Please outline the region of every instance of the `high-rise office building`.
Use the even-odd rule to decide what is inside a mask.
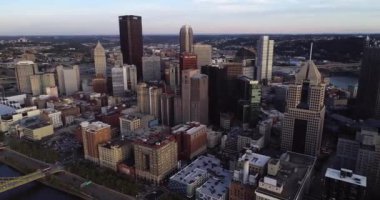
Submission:
[[[149,87],[147,83],[140,83],[136,85],[137,100],[137,104],[139,112],[146,114],[147,114],[150,112],[149,97]]]
[[[269,40],[269,36],[263,36],[258,40],[257,47],[256,66],[258,71],[257,74],[256,80],[268,82],[269,81],[270,82],[272,78],[272,74],[273,56],[274,44],[274,40]]]
[[[105,50],[99,41],[98,42],[94,50],[94,54],[95,70],[95,75],[101,74],[105,77],[107,76],[106,71],[106,57]]]
[[[161,58],[158,56],[145,56],[143,57],[142,58],[142,62],[143,80],[146,81],[157,81],[161,80]]]
[[[364,49],[361,68],[360,73],[358,89],[357,96],[357,103],[358,101],[357,109],[359,115],[363,118],[375,118],[380,119],[380,58],[380,47],[366,47]]]
[[[182,122],[186,122],[191,121],[191,79],[194,75],[199,74],[199,70],[191,69],[187,69],[189,70],[183,70],[182,72],[182,76],[181,83],[182,81],[181,88],[182,108]]]
[[[130,65],[135,65],[137,70],[137,76],[138,80],[142,80],[143,76],[142,71],[142,65],[143,47],[142,24],[142,20],[141,16],[126,15],[124,16],[119,16],[119,21],[120,43],[121,49],[123,57],[123,63]]]
[[[33,95],[39,95],[45,93],[46,88],[49,87],[55,87],[55,81],[54,74],[52,73],[48,73],[44,74],[39,74],[31,75],[30,78],[30,83]]]
[[[325,113],[324,97],[325,95],[325,85],[322,81],[321,75],[313,61],[311,59],[304,64],[296,75],[295,84],[290,85],[287,96],[287,108],[283,122],[281,147],[282,149],[310,155],[319,155],[320,150]]]
[[[211,45],[203,44],[195,44],[194,47],[194,54],[198,55],[197,56],[197,66],[199,70],[202,66],[210,65],[212,61],[212,47]]]
[[[59,90],[60,94],[69,95],[71,95],[78,91],[79,91],[80,85],[80,74],[78,65],[74,65],[73,67],[64,67],[60,65],[56,67],[57,74]]]
[[[124,90],[127,91],[134,91],[136,90],[137,80],[137,70],[135,65],[123,65],[123,76]]]
[[[180,42],[180,54],[185,52],[189,52],[189,53],[193,52],[193,31],[191,27],[192,26],[184,25],[183,25],[180,30],[180,39],[179,44]]]
[[[197,64],[197,55],[196,55],[192,53],[185,52],[180,55],[180,69],[183,70],[194,69],[198,69]]]
[[[18,91],[21,93],[32,93],[32,90],[30,82],[30,76],[35,74],[38,73],[38,65],[31,61],[21,61],[17,63],[15,67],[15,74],[17,83]]]
[[[209,82],[208,80],[209,87],[208,91],[209,101],[209,122],[214,125],[219,125],[220,123],[220,113],[226,111],[226,100],[225,100],[227,96],[226,86],[227,76],[227,69],[222,67],[214,66],[202,66],[201,71],[202,74],[206,74],[208,76]]]
[[[208,76],[203,74],[197,74],[191,77],[191,94],[190,107],[191,121],[197,121],[203,124],[208,125],[209,121],[208,115],[209,109],[209,104],[208,106],[209,101],[208,94]]]
[[[170,126],[170,127],[174,125],[174,94],[166,92],[161,95],[161,122],[163,125]]]
[[[100,122],[94,122],[90,123],[86,121],[81,123],[81,128],[82,134],[83,144],[85,159],[87,159],[93,162],[98,163],[99,163],[99,154],[98,145],[106,142],[110,140],[111,138],[111,130],[110,125]]]
[[[139,110],[139,112],[152,115],[157,118],[161,118],[161,102],[162,88],[160,88],[156,86],[150,86],[146,83],[139,83],[137,86],[137,103]]]
[[[180,85],[180,78],[181,74],[180,72],[180,68],[178,64],[170,64],[165,70],[165,78],[166,84],[167,84],[174,90],[178,89],[178,88]]]
[[[124,95],[124,83],[123,72],[123,68],[116,66],[111,69],[112,83],[112,91],[114,96],[116,96],[120,97]]]

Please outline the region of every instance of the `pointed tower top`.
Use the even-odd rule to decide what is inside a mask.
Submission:
[[[319,85],[317,84],[321,83],[322,79],[321,75],[317,67],[312,60],[312,55],[313,43],[311,43],[309,59],[301,68],[299,72],[296,75],[296,82],[297,84],[301,84],[303,81],[307,80],[309,81],[311,85]]]

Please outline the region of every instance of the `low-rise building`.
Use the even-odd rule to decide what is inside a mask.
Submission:
[[[216,196],[217,198],[224,197],[221,199],[225,199],[227,191],[226,188],[230,182],[231,176],[227,171],[222,168],[220,160],[210,155],[206,156],[200,156],[190,164],[172,176],[171,177],[168,185],[171,190],[180,194],[185,195],[189,198],[193,198],[197,191],[197,199],[204,199],[201,197],[212,197],[212,195]],[[217,183],[212,188],[212,180],[210,179],[215,179]],[[214,194],[212,191],[215,189]],[[205,189],[198,189],[203,188]]]
[[[150,135],[146,138],[139,139],[134,142],[135,171],[137,178],[143,180],[154,183],[155,184],[159,184],[175,170],[177,166],[177,143],[172,135],[163,132],[156,134]]]
[[[178,125],[172,128],[172,132],[176,139],[178,144],[178,151],[179,159],[190,160],[199,155],[207,151],[207,128],[205,125],[201,124],[198,122],[189,122],[189,123]]]
[[[259,180],[258,187],[255,192],[256,200],[303,200],[303,194],[307,192],[310,182],[312,171],[315,164],[316,158],[308,155],[291,152],[286,152],[281,156],[279,160],[273,160],[268,163],[268,174]]]
[[[109,141],[98,146],[99,156],[99,160],[100,166],[106,167],[112,169],[112,170],[117,171],[118,168],[118,164],[127,158],[132,152],[132,143],[125,140],[121,140],[117,139],[118,140]]]
[[[63,126],[62,118],[61,117],[61,112],[54,109],[48,108],[49,109],[44,109],[42,114],[49,118],[52,123],[54,128],[58,128]]]
[[[16,126],[16,129],[19,133],[20,137],[23,137],[29,140],[36,141],[40,140],[43,138],[51,135],[54,134],[53,126],[50,121],[43,120],[40,116],[33,116],[35,117],[30,117],[22,119],[20,122],[18,126]]]

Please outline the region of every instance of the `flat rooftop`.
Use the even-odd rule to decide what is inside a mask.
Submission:
[[[203,176],[207,175],[207,170],[214,169],[220,170],[220,164],[221,166],[220,160],[212,156],[199,156],[198,158],[181,170],[175,174],[171,177],[170,178],[171,181],[176,181],[180,183],[187,184],[191,184]]]
[[[252,165],[262,167],[263,167],[268,163],[271,158],[268,156],[263,155],[255,153],[249,152],[249,151],[247,152],[239,158],[239,162],[244,162],[242,161],[248,160],[251,166]]]
[[[341,170],[331,169],[333,168],[327,168],[325,175],[325,177],[331,178],[332,179],[337,180],[355,185],[361,186],[362,187],[366,187],[367,185],[367,178],[364,176],[359,175],[355,174],[352,174],[352,176],[341,176]]]
[[[276,180],[277,185],[283,185],[283,189],[281,193],[277,193],[266,189],[259,186],[256,190],[257,193],[263,194],[283,200],[292,200],[301,194],[302,190],[302,186],[305,180],[310,176],[316,160],[316,158],[311,156],[306,155],[293,152],[285,152],[280,158],[280,169],[276,176],[267,175],[266,177],[272,180]],[[264,182],[262,178],[259,182]]]

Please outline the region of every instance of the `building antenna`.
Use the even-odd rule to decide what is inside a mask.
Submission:
[[[311,42],[310,52],[309,57],[309,61],[311,61],[312,57],[313,46],[313,42]]]

